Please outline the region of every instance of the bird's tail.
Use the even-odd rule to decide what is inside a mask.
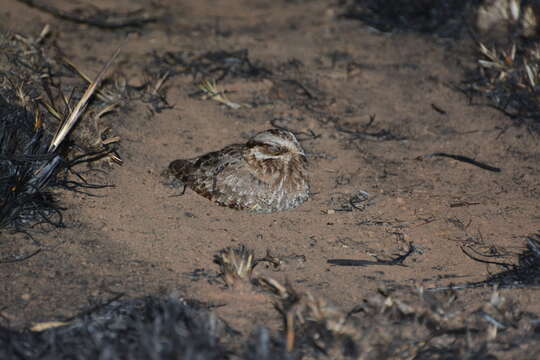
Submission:
[[[169,170],[170,174],[184,182],[189,182],[191,175],[195,169],[192,162],[185,160],[180,159],[172,161],[169,165]]]

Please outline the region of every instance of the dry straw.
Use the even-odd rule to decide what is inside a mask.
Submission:
[[[120,52],[121,48],[119,47],[98,74],[94,80],[89,86],[79,101],[70,113],[66,120],[59,128],[52,140],[48,151],[51,153],[55,152],[74,126],[77,122],[87,106],[89,100],[105,77],[106,73]]]

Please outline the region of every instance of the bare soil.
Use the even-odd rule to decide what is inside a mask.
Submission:
[[[0,10],[0,23],[4,30],[37,35],[46,23],[66,57],[93,76],[121,43],[125,43],[116,70],[125,74],[132,86],[143,83],[149,71],[167,70],[162,60],[167,53],[203,54],[209,51],[247,49],[252,66],[269,71],[253,75],[231,71],[218,84],[232,101],[251,106],[233,109],[197,95],[197,82],[212,76],[171,71],[162,89],[171,108],[157,109],[140,102],[120,108],[114,130],[121,138],[120,155],[125,163],[91,179],[115,186],[91,191],[92,196],[58,189],[57,197],[63,207],[66,227],[34,236],[46,249],[26,261],[0,265],[0,322],[19,329],[43,321],[67,319],[122,292],[125,297],[177,293],[218,306],[214,311],[238,331],[249,332],[259,323],[277,330],[282,325],[269,297],[261,293],[230,291],[215,276],[218,270],[212,258],[222,248],[246,244],[261,258],[268,250],[286,262],[278,271],[260,264],[255,270],[321,296],[344,309],[350,309],[381,288],[416,287],[427,288],[481,280],[502,268],[473,261],[462,252],[461,247],[510,254],[504,261],[515,262],[527,236],[540,230],[540,148],[538,136],[511,124],[508,118],[494,109],[473,105],[451,86],[462,82],[464,70],[474,66],[474,44],[468,39],[452,40],[411,33],[381,34],[356,21],[340,18],[340,5],[323,1],[92,1],[99,8],[121,11],[143,8],[162,16],[159,20],[139,27],[112,30],[66,21],[16,1],[8,1]],[[199,155],[245,139],[256,132],[272,127],[272,122],[301,133],[302,143],[309,155],[313,197],[293,211],[270,214],[251,214],[217,206],[188,189],[183,195],[165,184],[161,174],[171,160]],[[376,265],[352,267],[328,264],[327,260],[361,260],[390,259],[407,251],[410,241],[418,249],[400,266]],[[537,289],[507,289],[501,293],[517,302],[524,311],[540,312]],[[437,152],[461,154],[500,168],[502,172],[493,172],[448,158],[420,156]],[[4,251],[18,252],[35,246],[26,236],[0,233]],[[464,307],[475,307],[489,299],[490,287],[459,291]],[[349,199],[363,190],[371,195],[363,208],[351,209]],[[56,1],[47,2],[60,8],[89,6],[86,1]],[[386,130],[391,136],[356,137],[352,132],[364,129],[373,134]]]

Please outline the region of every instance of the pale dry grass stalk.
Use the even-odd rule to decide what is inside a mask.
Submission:
[[[197,86],[201,90],[211,99],[221,103],[233,109],[238,109],[245,105],[240,104],[232,102],[225,96],[224,92],[218,90],[216,82],[214,81],[205,80]]]
[[[119,47],[98,74],[94,80],[89,86],[73,110],[71,110],[67,119],[60,127],[51,142],[49,149],[50,153],[54,152],[64,140],[78,120],[84,111],[89,100],[105,77],[106,73],[120,52],[121,48]]]
[[[238,248],[227,248],[219,252],[219,253],[215,258],[215,262],[219,264],[221,273],[224,280],[229,287],[233,287],[242,283],[249,283],[252,279],[252,272],[256,264],[253,251],[242,245]]]

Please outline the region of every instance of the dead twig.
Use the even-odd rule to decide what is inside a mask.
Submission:
[[[439,157],[445,157],[453,159],[459,161],[468,163],[476,166],[483,169],[494,172],[499,172],[503,171],[500,168],[489,165],[479,161],[473,159],[466,156],[446,153],[440,152],[424,155],[417,157],[417,160],[421,160],[424,158],[429,158],[438,156]]]
[[[275,118],[270,121],[271,125],[275,128],[288,131],[292,133],[296,136],[299,141],[312,140],[320,138],[321,136],[320,134],[316,134],[313,130],[309,129],[308,132],[296,131],[285,126],[278,124],[278,122],[283,119],[277,118]]]
[[[397,141],[406,140],[406,137],[398,135],[393,134],[390,130],[384,129],[374,132],[368,132],[367,130],[375,121],[377,115],[370,115],[369,122],[363,126],[363,131],[356,131],[343,128],[339,126],[335,127],[337,131],[352,135],[352,139],[360,139],[376,141]]]
[[[484,260],[476,257],[472,255],[465,250],[465,247],[461,246],[460,248],[463,253],[468,257],[471,259],[481,263],[497,265],[505,267],[507,270],[511,265],[511,264],[499,262]]]
[[[77,14],[82,12],[79,8],[71,12],[64,11],[48,4],[44,1],[34,0],[17,0],[20,2],[48,13],[56,17],[73,22],[80,23],[107,29],[116,29],[124,27],[138,27],[158,20],[158,16],[153,16],[140,10],[133,11],[125,13],[117,13],[95,8],[92,14],[87,12],[86,16]]]
[[[328,264],[340,266],[359,266],[382,265],[397,265],[406,266],[402,264],[405,260],[407,258],[411,255],[417,250],[411,241],[409,244],[409,248],[405,254],[397,256],[396,258],[389,260],[381,260],[377,259],[376,261],[363,260],[345,259],[332,259],[326,260]]]
[[[433,109],[434,110],[438,113],[442,115],[447,115],[447,112],[443,109],[437,105],[433,103],[432,102],[431,106]]]
[[[0,259],[0,263],[6,264],[8,263],[12,263],[21,262],[26,260],[36,255],[41,252],[42,249],[40,248],[35,251],[23,256],[13,256],[8,258]]]
[[[348,201],[339,208],[332,209],[335,211],[350,212],[356,210],[360,211],[364,211],[366,208],[374,203],[373,200],[370,200],[370,194],[364,191],[360,190],[349,198]]]
[[[450,289],[457,290],[476,288],[486,286],[491,286],[495,285],[500,289],[531,288],[540,286],[539,278],[540,272],[540,235],[536,234],[527,238],[527,249],[518,256],[519,263],[515,264],[498,262],[486,260],[473,256],[462,247],[460,248],[466,256],[475,261],[482,263],[503,266],[505,270],[490,276],[485,280],[477,282],[473,282],[462,284],[431,288],[425,290],[431,292],[442,291]]]
[[[451,208],[462,207],[477,205],[481,204],[482,203],[476,202],[461,201],[459,202],[455,202],[450,204],[450,206]]]

